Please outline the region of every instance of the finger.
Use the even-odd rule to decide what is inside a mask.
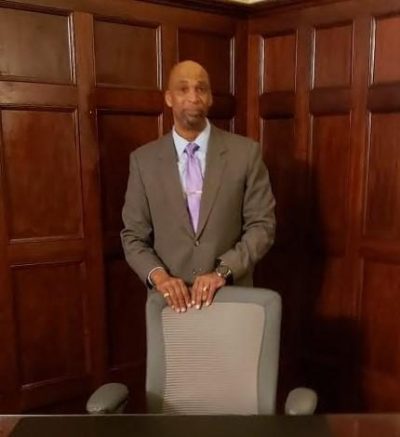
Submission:
[[[163,297],[168,305],[169,306],[173,309],[174,309],[173,299],[172,298],[171,294],[168,290],[168,286],[167,288],[164,284],[162,287],[157,288],[157,290]]]
[[[180,312],[180,307],[178,298],[173,287],[170,287],[169,290],[170,296],[172,303],[171,308],[175,310],[176,312]]]
[[[199,282],[198,278],[196,278],[191,288],[191,300],[192,306],[198,308],[196,309],[200,309],[197,307],[198,303],[198,298]]]
[[[201,288],[201,298],[203,303],[207,301],[208,295],[211,287],[210,284],[204,284]]]
[[[170,293],[166,291],[164,293],[163,291],[163,296],[168,306],[172,307],[172,301],[170,295]]]
[[[192,306],[195,306],[196,302],[196,293],[198,281],[198,279],[196,278],[190,290],[191,300],[191,301]]]
[[[189,292],[185,283],[181,280],[178,281],[177,286],[179,287],[180,293],[183,297],[185,305],[185,308],[191,307],[191,298]]]
[[[186,309],[186,305],[183,293],[180,286],[179,282],[176,282],[174,285],[174,292],[177,298],[178,305],[177,309],[178,307],[179,312],[185,312],[187,308]]]
[[[213,300],[215,294],[217,290],[217,287],[215,286],[210,286],[210,288],[207,294],[207,296],[205,304],[206,306],[210,306]]]
[[[200,282],[199,281],[196,285],[195,294],[195,303],[196,309],[201,309],[202,303],[202,297],[203,289],[204,285]]]

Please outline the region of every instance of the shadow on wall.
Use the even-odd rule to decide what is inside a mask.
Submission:
[[[359,347],[361,339],[356,317],[350,313],[351,303],[350,288],[346,282],[346,266],[327,239],[328,232],[321,212],[319,199],[322,194],[318,192],[318,182],[311,169],[302,162],[293,159],[289,166],[267,154],[272,186],[277,202],[277,236],[275,245],[257,267],[255,273],[255,285],[274,289],[282,295],[283,310],[279,388],[278,387],[278,411],[282,411],[285,397],[290,389],[297,386],[305,385],[316,390],[319,396],[318,413],[359,411],[360,374],[359,367]]]

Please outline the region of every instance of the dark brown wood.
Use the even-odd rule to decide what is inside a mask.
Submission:
[[[206,22],[206,27],[210,32],[235,33],[236,18],[225,14],[224,15],[188,9],[179,4],[174,8],[157,4],[153,4],[147,1],[127,0],[113,0],[113,2],[105,2],[102,0],[0,0],[0,5],[10,8],[14,8],[62,14],[64,15],[69,12],[78,11],[93,14],[98,18],[105,18],[112,17],[112,21],[116,21],[132,23],[147,23],[150,25],[161,24],[169,24],[179,27],[184,23],[190,23],[190,28],[194,30],[204,31]]]
[[[233,119],[225,118],[210,118],[211,122],[217,126],[218,127],[225,130],[234,132],[235,131],[234,126],[234,121]]]
[[[398,144],[399,75],[398,46],[394,43],[400,32],[399,1],[372,1],[368,3],[350,0],[336,3],[322,2],[271,9],[269,14],[254,16],[249,21],[250,75],[259,76],[259,84],[249,84],[250,100],[258,115],[250,114],[250,131],[256,138],[258,128],[267,151],[266,157],[278,203],[278,239],[276,247],[257,271],[258,284],[279,286],[288,300],[286,310],[290,320],[284,325],[283,360],[285,360],[285,344],[293,344],[296,337],[293,326],[301,330],[304,371],[302,377],[319,390],[321,410],[338,411],[352,410],[383,411],[398,408],[398,343],[396,337],[391,342],[389,331],[397,332],[399,328],[389,303],[398,280],[398,267],[400,251],[398,220],[399,203]],[[276,41],[297,34],[296,44],[279,42],[280,60],[271,65],[257,43],[260,39]],[[268,68],[273,69],[274,87],[288,87],[280,102],[277,95],[263,93]],[[302,206],[297,214],[292,214],[293,207],[284,202],[286,190],[300,197]],[[293,177],[296,162],[303,169],[295,186],[306,187],[306,192],[294,191],[292,178],[278,176],[286,171]],[[302,244],[296,247],[289,219],[293,215],[299,223],[295,235]],[[281,372],[283,379],[293,374],[285,362]],[[292,69],[295,68],[296,86],[291,86]],[[260,129],[257,125],[257,116],[265,118]],[[297,280],[291,281],[286,277],[289,270]],[[302,311],[302,316],[296,318],[290,311]],[[294,46],[296,63],[292,63]],[[253,104],[259,96],[259,107]]]
[[[45,14],[37,12],[17,11],[12,9],[0,8],[0,38],[3,42],[2,49],[2,55],[0,63],[0,78],[9,80],[14,78],[33,80],[39,82],[71,83],[73,76],[73,71],[71,67],[71,56],[68,31],[69,21],[67,16]]]
[[[312,165],[312,184],[315,189],[312,209],[314,216],[314,223],[319,225],[314,234],[315,242],[323,247],[325,251],[330,251],[332,242],[335,248],[335,253],[343,255],[345,251],[348,214],[346,208],[346,195],[349,184],[350,128],[350,115],[331,115],[316,116],[313,118]]]
[[[96,74],[96,81],[97,85],[117,85],[126,87],[143,88],[155,89],[160,88],[160,71],[159,58],[157,57],[159,40],[159,29],[156,27],[135,25],[128,23],[115,23],[107,21],[96,20],[94,26]],[[135,44],[131,43],[135,40]]]
[[[189,30],[183,28],[178,30],[178,52],[180,61],[191,59],[205,66],[209,74],[213,92],[217,94],[228,94],[233,92],[234,87],[233,52],[233,35],[215,34],[208,32],[201,32]]]
[[[56,384],[65,382],[67,386],[70,379],[79,378],[80,382],[79,392],[85,391],[85,385],[82,380],[86,378],[86,371],[88,364],[85,349],[85,340],[81,334],[84,327],[84,301],[82,300],[84,276],[83,264],[78,263],[49,264],[14,267],[12,271],[15,299],[15,310],[18,315],[18,342],[20,362],[20,381],[26,397],[28,392],[34,391],[52,382]],[[32,314],[40,315],[33,324]],[[57,395],[52,400],[58,399]]]
[[[69,111],[56,111],[2,110],[2,117],[4,148],[4,163],[7,170],[5,181],[8,194],[8,202],[6,206],[10,240],[31,239],[68,238],[82,236],[80,178],[79,150],[75,142],[75,114]],[[46,168],[45,173],[41,168]],[[51,187],[48,181],[52,181]]]
[[[163,60],[162,73],[162,88],[165,90],[168,86],[169,75],[172,68],[178,61],[179,56],[178,47],[178,36],[177,34],[178,30],[177,26],[169,24],[163,24],[161,31],[161,38]],[[162,123],[163,133],[169,132],[172,129],[173,123],[172,111],[164,104],[162,118]]]
[[[284,92],[275,92],[263,93],[260,97],[259,101],[260,111],[260,115],[264,118],[270,118],[293,117],[295,110],[295,97],[294,93],[290,91]]]
[[[236,99],[231,95],[218,95],[214,94],[213,99],[213,104],[210,110],[209,114],[211,118],[230,118],[234,116],[236,111]]]
[[[237,22],[236,31],[234,42],[234,64],[233,69],[235,77],[234,84],[234,94],[236,98],[237,105],[235,117],[230,124],[230,130],[243,135],[247,135],[247,115],[249,112],[247,104],[248,85],[249,81],[248,72],[248,63],[247,61],[249,56],[248,49],[248,24],[247,20],[241,20]]]
[[[283,32],[277,35],[267,35],[264,37],[263,44],[264,55],[263,60],[264,65],[263,74],[261,85],[263,91],[268,92],[293,91],[295,87],[295,83],[296,45],[296,33],[290,30],[289,33]]]
[[[21,82],[7,81],[0,81],[0,95],[2,106],[10,106],[29,107],[31,106],[72,108],[76,106],[78,97],[76,88],[72,86],[60,85],[52,85],[36,83],[33,84]]]
[[[0,276],[1,280],[0,297],[0,340],[4,346],[4,358],[0,360],[0,402],[3,411],[15,412],[19,410],[18,406],[19,400],[18,373],[18,354],[16,342],[16,329],[15,316],[13,304],[13,296],[11,272],[7,260],[7,246],[5,243],[8,238],[8,234],[6,222],[5,193],[6,193],[2,177],[0,181]],[[3,153],[0,153],[0,169],[4,168],[4,162]],[[0,149],[3,150],[3,144],[2,135],[0,135]],[[2,132],[0,125],[0,133]]]
[[[117,0],[113,4],[100,1],[29,0],[25,2],[0,2],[1,34],[5,49],[0,57],[1,161],[0,242],[2,286],[0,295],[1,325],[7,360],[0,363],[0,410],[4,412],[52,410],[74,403],[82,406],[90,390],[108,380],[123,381],[130,386],[138,403],[134,410],[143,410],[145,354],[144,315],[145,289],[124,261],[119,236],[122,224],[120,215],[128,173],[129,152],[171,129],[172,119],[162,100],[169,71],[182,53],[188,58],[198,58],[210,71],[216,90],[215,102],[211,115],[220,126],[235,129],[235,116],[241,117],[236,92],[245,97],[246,84],[236,82],[237,71],[245,65],[236,55],[238,48],[245,46],[246,26],[237,32],[237,19],[225,15],[124,0]],[[55,281],[61,270],[65,278],[60,285]],[[51,357],[50,348],[55,341],[57,354]],[[16,307],[13,296],[16,292],[19,300]],[[205,50],[211,43],[213,50]],[[223,69],[218,67],[223,58]]]
[[[305,382],[319,390],[321,411],[365,410],[380,411],[399,408],[399,378],[396,305],[400,260],[398,118],[400,103],[400,67],[399,58],[400,0],[279,1],[247,8],[196,0],[190,2],[118,0],[0,0],[0,34],[4,49],[0,56],[0,338],[7,360],[0,360],[0,408],[1,412],[38,411],[48,403],[81,405],[90,389],[107,380],[125,381],[138,395],[135,411],[143,409],[144,373],[144,313],[145,289],[124,261],[118,234],[122,225],[120,216],[131,150],[171,129],[173,117],[162,101],[170,69],[180,59],[197,59],[209,69],[216,98],[209,117],[218,126],[252,136],[261,143],[277,200],[278,230],[276,245],[256,270],[256,284],[278,289],[284,297],[284,321],[282,337],[281,391]],[[49,339],[56,335],[58,355],[47,360]],[[33,347],[43,342],[43,354]],[[59,270],[66,279],[58,285]],[[59,290],[56,301],[50,289]]]
[[[104,272],[101,227],[101,195],[98,176],[99,172],[98,164],[99,155],[92,101],[92,96],[95,79],[93,68],[94,64],[93,53],[93,18],[90,14],[74,13],[73,17],[75,41],[75,54],[79,103],[78,111],[79,129],[79,139],[81,146],[82,186],[84,226],[85,243],[86,277],[85,303],[85,319],[86,325],[84,331],[88,342],[87,351],[91,360],[90,378],[91,388],[97,387],[104,381],[106,373],[106,344]]]
[[[381,114],[375,113],[371,115],[369,128],[367,174],[364,210],[364,232],[366,236],[382,239],[393,239],[399,241],[400,237],[400,181],[398,175],[400,156],[398,152],[400,114],[396,113]]]
[[[155,115],[159,114],[163,111],[164,103],[164,98],[162,92],[157,90],[128,89],[124,88],[98,87],[96,89],[92,110],[95,111],[96,109],[132,112],[143,114]]]
[[[262,92],[260,81],[259,78],[261,65],[263,69],[264,62],[263,60],[264,52],[262,55],[262,59],[260,59],[261,50],[263,39],[257,32],[251,32],[249,27],[248,32],[248,57],[247,76],[249,81],[247,88],[247,108],[253,108],[247,111],[247,134],[255,140],[260,141],[260,118],[259,97]]]
[[[351,93],[350,89],[346,88],[331,88],[329,89],[316,89],[310,92],[310,110],[312,114],[326,114],[333,113],[342,114],[350,112],[352,102],[351,101]]]
[[[393,38],[396,34],[397,36],[400,23],[400,17],[395,15],[395,16],[378,17],[375,21],[375,46],[374,63],[372,71],[373,77],[372,83],[376,84],[387,83],[400,81],[400,60],[399,62],[400,51],[398,45],[394,43]]]
[[[150,115],[146,115],[107,112],[99,111],[98,117],[102,192],[103,200],[103,230],[106,236],[115,236],[119,239],[119,233],[123,226],[122,221],[121,214],[129,171],[129,156],[132,151],[139,146],[145,143],[155,139],[160,135],[159,120],[158,116]]]
[[[370,86],[368,94],[368,109],[374,112],[398,112],[400,107],[400,89],[399,84],[395,84],[391,85],[386,85]]]
[[[352,73],[351,65],[352,53],[353,34],[352,23],[331,24],[329,27],[316,28],[314,31],[314,61],[313,84],[314,88],[335,87],[347,87],[351,85]],[[336,52],[336,57],[325,56],[332,51]]]

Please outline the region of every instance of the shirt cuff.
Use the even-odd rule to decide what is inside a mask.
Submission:
[[[151,281],[151,277],[152,273],[158,270],[164,270],[165,272],[165,268],[161,266],[157,266],[150,271],[147,276],[147,282],[149,286],[150,284],[150,288],[152,288],[154,287],[154,283]]]

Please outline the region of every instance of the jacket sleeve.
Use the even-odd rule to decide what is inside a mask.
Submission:
[[[122,216],[124,227],[121,233],[122,244],[127,262],[130,266],[138,275],[142,281],[146,283],[149,272],[156,267],[165,267],[153,249],[153,229],[149,206],[136,154],[132,152],[130,158],[130,163],[129,176],[123,209]]]
[[[250,148],[245,189],[243,201],[242,218],[242,234],[240,240],[236,243],[234,247],[218,257],[221,261],[229,266],[232,271],[234,280],[241,277],[253,269],[255,265],[266,253],[274,242],[276,222],[275,217],[275,200],[271,188],[268,171],[262,159],[261,152],[261,146],[257,143],[252,143]]]

